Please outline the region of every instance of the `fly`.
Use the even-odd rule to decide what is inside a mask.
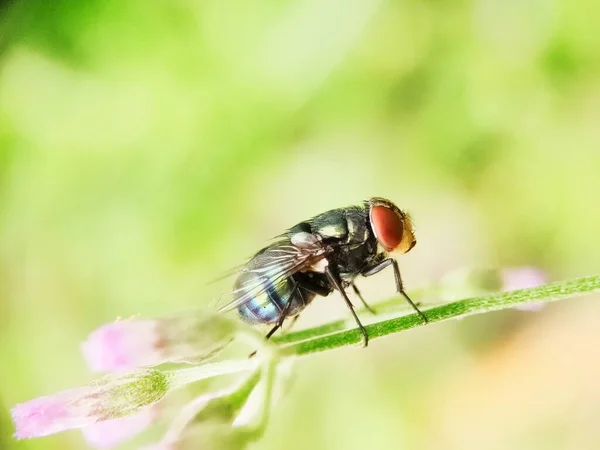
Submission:
[[[355,283],[357,276],[371,276],[390,266],[393,270],[397,292],[402,295],[423,321],[428,320],[405,292],[397,261],[388,255],[394,251],[406,253],[416,245],[414,229],[410,216],[388,200],[376,197],[357,205],[328,211],[295,225],[282,234],[270,245],[257,252],[241,269],[234,284],[233,301],[221,308],[222,312],[236,309],[243,320],[252,324],[272,324],[273,326],[266,336],[268,340],[282,325],[287,318],[294,318],[318,296],[326,297],[335,290],[339,291],[362,333],[364,346],[368,345],[368,334],[355,311],[346,291],[350,287],[368,310],[373,311],[365,301]]]

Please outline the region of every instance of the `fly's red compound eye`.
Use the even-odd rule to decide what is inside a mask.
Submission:
[[[370,217],[372,227],[377,239],[386,250],[389,251],[396,249],[402,241],[404,230],[404,220],[393,210],[384,206],[377,205],[371,208]]]

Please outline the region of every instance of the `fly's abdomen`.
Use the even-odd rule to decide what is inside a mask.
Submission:
[[[304,290],[294,289],[295,283],[292,277],[275,280],[251,271],[241,274],[236,283],[236,288],[240,295],[248,295],[252,298],[237,308],[242,319],[252,324],[265,324],[276,323],[284,312],[287,305],[287,316],[292,316],[300,312],[312,299],[314,295]]]

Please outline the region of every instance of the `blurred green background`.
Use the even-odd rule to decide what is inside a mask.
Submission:
[[[321,211],[385,195],[413,214],[419,245],[399,261],[409,289],[436,282],[444,273],[462,267],[537,266],[556,280],[600,272],[600,35],[597,29],[600,3],[594,0],[458,1],[299,0],[294,2],[193,0],[66,1],[20,0],[0,3],[0,449],[86,449],[78,431],[32,441],[14,443],[7,411],[16,403],[89,381],[78,345],[93,328],[118,316],[166,314],[210,302],[220,287],[205,284],[238,263],[286,227]],[[373,342],[369,349],[349,348],[297,362],[291,392],[277,406],[266,435],[253,449],[600,449],[597,424],[600,413],[598,297],[553,304],[539,313],[505,312],[421,328]],[[315,302],[298,324],[304,327],[348,314],[342,302],[334,297]],[[394,294],[390,272],[359,283],[371,300]]]

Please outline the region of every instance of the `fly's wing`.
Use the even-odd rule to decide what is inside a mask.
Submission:
[[[261,294],[269,284],[273,284],[296,273],[312,266],[322,260],[326,255],[326,249],[316,237],[309,233],[300,233],[288,238],[282,239],[266,247],[253,256],[239,273],[234,290],[230,293],[233,298],[231,302],[220,308],[218,312],[225,312],[235,309]]]
[[[248,263],[244,263],[230,268],[217,277],[208,281],[207,284],[209,285],[214,284],[221,281],[239,274],[246,267]],[[277,244],[280,240],[288,234],[285,233],[277,236],[272,239],[274,241],[273,245]],[[250,261],[253,258],[249,258]],[[266,247],[267,249],[270,245]]]

